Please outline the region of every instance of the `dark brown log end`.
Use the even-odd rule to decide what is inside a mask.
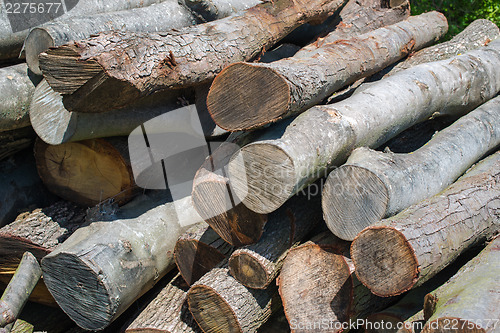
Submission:
[[[270,272],[255,258],[243,250],[237,250],[231,257],[229,261],[229,269],[232,276],[245,286],[254,289],[264,289],[268,286],[270,277]]]
[[[106,141],[99,139],[64,144],[55,146],[48,145],[40,140],[35,143],[35,156],[39,174],[48,189],[57,195],[69,201],[88,206],[93,206],[107,199],[113,197],[118,204],[124,203],[132,197],[133,179],[132,173],[128,165],[115,147]]]
[[[344,257],[335,253],[331,249],[313,244],[301,246],[295,249],[291,250],[284,262],[279,279],[279,291],[288,322],[299,327],[320,323],[326,320],[330,323],[337,322],[344,322],[349,319],[353,290],[353,282],[350,269]],[[338,332],[334,325],[329,329],[323,330],[323,332]],[[320,331],[316,325],[316,331]]]
[[[271,213],[280,207],[291,196],[296,182],[296,178],[293,161],[285,151],[274,145],[262,143],[248,145],[241,149],[231,160],[228,167],[231,187],[238,198],[251,210],[258,213],[263,214]]]
[[[227,67],[215,78],[208,95],[207,100],[208,109],[214,120],[221,128],[231,131],[246,130],[261,126],[278,120],[287,112],[290,98],[290,90],[286,80],[272,69],[246,63],[237,63]]]
[[[56,300],[63,311],[74,321],[79,323],[84,329],[91,330],[100,330],[105,328],[109,323],[116,309],[118,300],[114,301],[110,299],[110,293],[102,280],[103,276],[91,269],[91,266],[82,261],[78,256],[67,253],[61,253],[53,257],[47,257],[42,260],[42,267],[44,274],[44,280],[49,290]]]
[[[350,165],[345,165],[331,172],[324,186],[322,201],[322,206],[325,220],[330,230],[337,236],[342,239],[352,241],[359,232],[377,222],[384,217],[389,200],[387,188],[377,175],[370,171],[361,167]]]
[[[364,326],[364,333],[413,333],[413,330],[404,326],[398,330],[398,325],[403,325],[404,320],[394,315],[381,312],[381,313],[374,314],[367,317]]]
[[[486,330],[475,323],[471,321],[465,319],[450,317],[443,317],[436,320],[429,322],[427,322],[422,331],[422,333],[448,333],[452,332],[455,333],[486,333]]]
[[[26,56],[26,61],[30,70],[34,73],[38,75],[42,75],[42,72],[40,68],[39,56],[42,52],[46,52],[50,48],[55,46],[55,42],[51,35],[43,28],[33,28],[30,32],[25,40],[24,45],[25,52]]]
[[[402,233],[390,227],[371,227],[363,231],[356,237],[351,246],[351,256],[356,268],[356,274],[359,280],[376,295],[382,297],[395,296],[411,289],[418,279],[419,271],[417,258],[412,247]]]
[[[200,285],[196,285],[189,290],[187,298],[188,299],[189,309],[195,320],[203,331],[207,333],[216,332],[240,333],[241,329],[237,319],[229,304],[226,303],[223,298],[219,296],[217,292],[208,286]]]
[[[180,273],[188,285],[191,285],[197,281],[211,269],[217,265],[227,257],[216,249],[199,241],[193,240],[178,240],[174,250],[174,258]]]

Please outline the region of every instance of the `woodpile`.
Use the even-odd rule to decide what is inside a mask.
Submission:
[[[15,33],[7,14],[0,13],[0,286],[0,332],[168,332],[172,333],[363,332],[425,333],[446,331],[447,326],[457,327],[452,332],[498,332],[500,325],[498,276],[500,208],[500,29],[492,22],[478,19],[453,38],[440,42],[449,27],[444,15],[435,11],[411,16],[408,0],[117,0],[107,1],[65,2],[63,15]]]

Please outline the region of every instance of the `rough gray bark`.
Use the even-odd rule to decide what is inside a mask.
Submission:
[[[292,195],[311,182],[320,177],[331,168],[345,161],[354,148],[363,146],[377,147],[407,128],[434,115],[462,115],[495,96],[500,89],[500,77],[496,65],[500,60],[500,41],[494,41],[487,46],[447,60],[420,65],[375,83],[345,100],[331,105],[314,107],[297,117],[282,131],[279,126],[271,127],[264,132],[263,138],[242,148],[239,154],[234,156],[228,167],[230,182],[235,194],[249,209],[259,213],[267,213],[276,210]]]
[[[129,209],[121,209],[116,220],[105,222],[97,222],[76,231],[61,245],[42,260],[42,267],[45,284],[60,306],[80,327],[90,330],[104,329],[137,299],[147,291],[174,266],[173,253],[176,240],[190,225],[201,221],[191,204],[191,198],[187,197],[178,201],[164,203],[166,199],[161,197],[153,202],[146,197],[139,201],[131,202]],[[146,211],[144,206],[154,207]]]
[[[16,321],[24,306],[27,301],[30,294],[34,288],[41,276],[42,272],[37,260],[30,252],[25,252],[16,271],[0,299],[0,327],[3,327]]]
[[[223,18],[228,16],[236,12],[239,12],[250,8],[257,5],[263,1],[260,0],[185,0],[184,3],[197,17],[203,21],[211,21]]]
[[[352,152],[346,163],[330,173],[323,189],[322,206],[325,220],[332,233],[345,240],[353,240],[359,232],[382,219],[396,214],[410,206],[439,193],[451,184],[479,159],[500,145],[500,97],[496,97],[463,117],[447,128],[438,133],[424,146],[409,154],[397,154],[390,152],[381,152],[365,148],[358,148]]]
[[[377,72],[407,55],[411,52],[432,44],[447,32],[448,25],[445,16],[437,12],[432,12],[411,17],[404,21],[363,34],[323,45],[308,57],[298,56],[278,61],[270,64],[236,63],[225,68],[215,79],[211,87],[207,102],[208,108],[215,122],[222,128],[232,131],[254,129],[304,111],[320,102],[337,90],[359,79]]]
[[[65,6],[68,11],[60,18],[63,19],[69,17],[93,14],[98,13],[117,11],[135,8],[161,2],[163,0],[125,0],[127,1],[115,0],[106,1],[98,0],[88,0],[84,1],[69,1]],[[25,39],[28,34],[29,29],[24,30],[14,33],[9,22],[5,5],[0,8],[0,61],[3,61],[19,57]],[[57,16],[54,7],[50,13],[51,18]],[[57,13],[63,13],[62,5]]]
[[[31,126],[22,128],[9,131],[0,132],[0,161],[1,161],[27,148],[31,147],[36,138],[36,134],[32,127]]]
[[[278,279],[279,291],[288,321],[293,332],[340,332],[348,328],[351,323],[356,322],[357,318],[365,316],[370,313],[382,309],[395,299],[375,297],[372,293],[357,280],[353,272],[354,268],[349,257],[349,242],[341,240],[330,233],[326,232],[314,237],[309,241],[291,250],[286,257]]]
[[[177,333],[202,333],[188,309],[187,302],[187,294],[189,287],[178,273],[169,283],[162,287],[161,291],[149,303],[126,328],[124,332],[154,332]]]
[[[7,131],[29,126],[30,125],[29,114],[29,108],[32,96],[35,89],[35,85],[28,75],[26,63],[16,65],[3,68],[0,68],[0,97],[0,132]]]
[[[313,229],[316,225],[322,221],[320,205],[320,195],[316,195],[311,198],[305,195],[299,195],[292,198],[282,207],[277,211],[269,215],[268,220],[264,228],[263,235],[259,241],[255,244],[246,246],[238,249],[232,254],[229,260],[229,267],[231,275],[241,283],[249,288],[260,289],[265,289],[274,281],[282,266],[285,258],[289,250],[297,246]],[[321,192],[317,187],[317,193]]]
[[[207,223],[203,222],[190,228],[177,240],[174,251],[174,259],[178,269],[182,277],[186,282],[190,286],[215,267],[230,256],[234,249],[234,247],[224,241],[220,237]]]
[[[495,305],[500,303],[500,296],[498,280],[500,273],[500,237],[496,237],[479,255],[466,264],[445,284],[429,294],[425,297],[424,312],[427,322],[422,332],[426,333],[433,332],[442,332],[448,330],[459,333],[472,332],[497,332],[499,327],[500,309]]]
[[[356,267],[356,273],[360,281],[374,293],[381,296],[387,296],[400,294],[427,281],[452,262],[466,249],[494,236],[498,231],[500,219],[500,151],[479,163],[467,173],[444,191],[437,195],[412,206],[395,216],[381,221],[361,232],[352,243],[351,254]]]
[[[40,67],[46,79],[54,90],[64,95],[63,101],[68,111],[99,112],[126,106],[139,97],[148,95],[158,90],[170,88],[178,88],[209,81],[224,67],[234,62],[249,60],[255,57],[265,49],[269,48],[300,24],[332,12],[341,6],[346,0],[323,0],[307,1],[277,0],[258,5],[240,14],[216,21],[165,33],[151,33],[147,34],[114,32],[104,33],[81,42],[58,47],[40,55]]]
[[[0,227],[14,221],[18,214],[32,206],[41,207],[47,206],[56,201],[55,198],[49,193],[43,184],[37,172],[35,161],[31,153],[21,152],[0,163],[0,173],[3,177],[0,177],[0,209]]]
[[[246,288],[231,276],[227,268],[222,267],[213,269],[192,286],[188,293],[187,297],[190,311],[200,327],[206,333],[217,332],[245,332],[252,333],[257,332],[258,328],[268,320],[271,315],[279,306],[279,302],[276,296],[276,287],[272,286],[264,290],[255,290]]]

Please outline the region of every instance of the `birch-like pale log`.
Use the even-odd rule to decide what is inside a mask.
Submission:
[[[434,115],[463,115],[496,95],[500,89],[500,75],[496,64],[500,63],[500,39],[480,49],[446,60],[424,64],[412,68],[370,85],[362,91],[341,102],[330,105],[314,107],[297,117],[283,131],[276,125],[264,131],[263,138],[242,148],[238,155],[234,156],[228,167],[230,182],[235,194],[247,208],[259,213],[268,213],[277,209],[292,195],[308,184],[322,176],[330,169],[343,163],[354,148],[363,146],[377,147],[410,126],[425,120]]]
[[[478,332],[483,333],[497,332],[500,324],[500,308],[494,305],[500,304],[500,290],[497,277],[500,276],[500,237],[496,236],[479,255],[466,264],[445,284],[434,291],[426,295],[424,306],[424,315],[427,321],[422,333],[436,333],[448,330],[458,333]]]
[[[480,243],[498,233],[500,225],[500,152],[497,152],[479,163],[448,188],[435,196],[412,206],[393,217],[382,220],[374,225],[363,230],[354,240],[351,247],[351,254],[359,280],[374,293],[381,296],[397,295],[420,285],[438,273],[452,262],[463,252],[472,246]]]
[[[384,218],[392,216],[412,205],[439,193],[450,185],[473,164],[500,145],[500,97],[496,97],[458,120],[437,134],[424,146],[409,154],[399,154],[377,151],[367,148],[358,148],[353,151],[345,164],[330,173],[323,189],[322,206],[325,220],[330,230],[339,238],[352,241],[359,232]]]
[[[40,67],[46,79],[54,90],[64,95],[63,100],[65,106],[69,111],[100,112],[125,106],[138,98],[162,89],[183,87],[209,81],[226,66],[234,62],[249,60],[259,55],[264,49],[268,49],[298,26],[310,20],[330,14],[343,5],[346,0],[319,0],[309,1],[276,0],[257,5],[242,13],[211,23],[207,23],[166,33],[142,33],[108,32],[80,42],[61,46],[40,55]]]
[[[87,0],[83,1],[69,1],[65,6],[67,11],[63,15],[61,19],[68,17],[87,15],[106,12],[110,12],[123,10],[146,6],[152,4],[161,2],[163,0],[109,0],[105,1],[99,0]],[[0,61],[19,58],[23,43],[29,32],[29,29],[27,29],[14,33],[9,22],[6,5],[0,6]],[[45,13],[37,13],[41,15],[45,14],[51,17],[56,17],[56,8],[58,13],[63,13],[63,6],[51,6],[50,14],[48,11],[49,3],[44,6]],[[14,12],[15,8],[13,5],[10,12]],[[21,11],[25,8],[21,5],[20,9]]]
[[[404,57],[414,50],[418,50],[435,42],[447,32],[448,25],[445,16],[437,12],[431,12],[417,16],[413,16],[404,21],[357,36],[323,45],[308,57],[300,56],[284,59],[270,64],[236,63],[225,68],[215,79],[211,87],[207,100],[208,109],[214,120],[221,128],[232,131],[255,129],[302,112],[319,103],[337,90],[362,78],[373,74]]]
[[[66,241],[42,260],[43,275],[45,283],[59,305],[80,327],[89,330],[103,330],[138,298],[154,286],[157,281],[174,267],[173,250],[178,237],[191,225],[202,221],[192,206],[190,196],[180,200],[165,203],[166,199],[161,197],[154,200],[146,197],[138,201],[131,201],[129,208],[118,211],[117,220],[102,222],[95,222],[74,232]],[[144,206],[153,208],[146,210]]]
[[[188,7],[199,19],[205,22],[210,21],[217,20],[229,16],[233,14],[250,8],[262,2],[261,0],[185,0],[184,5]]]

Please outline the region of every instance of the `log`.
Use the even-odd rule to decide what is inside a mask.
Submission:
[[[349,242],[340,240],[328,231],[315,237],[311,240],[289,251],[278,279],[279,290],[286,316],[290,325],[292,332],[339,332],[351,328],[360,328],[357,319],[370,313],[382,309],[395,299],[376,297],[356,279],[353,272],[354,268],[349,257]]]
[[[230,0],[232,1],[224,0],[185,0],[184,3],[199,19],[205,22],[217,20],[231,15],[234,13],[243,11],[257,5],[263,1],[259,0]]]
[[[51,192],[64,199],[85,206],[94,206],[112,197],[120,205],[129,201],[137,190],[130,163],[126,138],[116,138],[87,140],[62,144],[54,146],[48,145],[40,140],[36,140],[34,149],[37,169],[43,182]]]
[[[426,295],[424,306],[424,316],[428,319],[422,333],[441,332],[448,330],[459,333],[466,332],[494,332],[498,330],[500,314],[500,308],[491,305],[499,304],[500,300],[499,286],[497,280],[500,273],[500,237],[497,236],[480,254],[465,265],[445,284],[434,291]]]
[[[102,330],[121,314],[138,298],[151,288],[174,266],[173,253],[176,240],[190,225],[201,221],[191,203],[191,197],[165,203],[165,193],[161,192],[159,198],[153,199],[146,197],[130,203],[128,208],[118,211],[116,220],[105,222],[95,222],[74,232],[67,240],[42,260],[42,268],[45,283],[59,305],[72,320],[80,327],[89,330]]]
[[[210,228],[208,224],[204,222],[196,225],[191,228],[177,240],[174,251],[174,259],[177,267],[182,277],[189,286],[193,284],[212,269],[230,256],[234,249],[234,247],[222,240],[216,232]]]
[[[313,107],[293,120],[284,131],[278,126],[267,129],[261,139],[243,147],[238,155],[234,156],[228,166],[229,179],[234,193],[247,208],[258,213],[268,213],[277,209],[292,195],[308,184],[324,175],[330,169],[346,160],[349,154],[354,148],[363,146],[377,147],[410,126],[425,120],[434,114],[459,116],[473,109],[496,95],[500,87],[500,79],[493,64],[500,61],[500,41],[493,41],[488,46],[451,59],[420,65],[378,82],[374,83],[362,91],[341,102],[330,105]]]
[[[222,267],[220,268],[214,268],[191,287],[188,292],[187,297],[189,309],[199,326],[205,333],[218,332],[246,332],[250,333],[257,332],[258,328],[264,324],[272,314],[280,306],[275,286],[272,286],[264,290],[254,290],[246,288],[231,276],[227,268]]]
[[[27,212],[19,215],[16,220],[0,229],[0,281],[8,283],[20,261],[24,252],[28,251],[34,255],[38,261],[53,250],[75,231],[79,227],[85,224],[86,216],[84,208],[78,207],[71,203],[63,201],[60,201],[50,206],[42,209],[36,209],[31,212]],[[48,291],[44,283],[41,280],[30,295],[30,300],[39,303],[51,306],[57,306],[53,298]]]
[[[27,322],[22,320],[16,320],[10,331],[7,331],[6,328],[0,328],[0,333],[9,333],[7,332],[16,333],[33,333],[34,329],[34,326]]]
[[[12,130],[29,126],[30,122],[28,112],[32,96],[36,86],[29,76],[27,71],[27,67],[25,63],[3,68],[0,68],[0,91],[3,91],[0,95],[0,132]]]
[[[31,147],[35,140],[36,134],[32,127],[26,127],[22,128],[9,131],[0,132],[0,161],[4,160],[9,157],[27,148]]]
[[[418,50],[436,41],[447,32],[447,20],[441,13],[431,12],[417,16],[413,16],[404,21],[357,36],[327,44],[319,48],[309,57],[293,57],[269,64],[235,63],[225,68],[215,79],[211,87],[207,100],[208,109],[214,120],[221,128],[232,131],[255,129],[302,112],[319,103],[337,90],[362,78],[377,72],[407,55],[414,50]]]
[[[360,281],[374,293],[381,296],[397,295],[420,285],[431,278],[457,258],[463,251],[493,236],[498,232],[499,223],[498,208],[500,191],[499,187],[500,153],[498,152],[481,162],[444,191],[437,195],[412,206],[393,217],[385,219],[362,231],[353,242],[351,248],[351,255],[356,267],[356,273]]]
[[[256,6],[242,13],[211,23],[207,23],[166,33],[139,33],[109,32],[77,43],[60,46],[40,55],[40,67],[45,77],[52,88],[63,95],[64,106],[70,111],[91,112],[101,112],[125,106],[138,98],[162,89],[184,87],[210,80],[223,68],[233,62],[249,60],[255,57],[265,49],[269,48],[299,25],[310,20],[329,14],[341,6],[347,0],[320,0],[299,2],[290,0],[279,0],[272,3],[267,2]]]
[[[246,246],[236,250],[231,256],[229,260],[229,269],[232,276],[246,287],[257,289],[265,289],[273,282],[279,273],[288,252],[299,244],[313,229],[318,223],[322,222],[322,216],[320,206],[320,188],[317,187],[315,196],[305,195],[298,195],[290,199],[285,205],[275,212],[269,215],[269,219],[264,228],[263,235],[259,241],[255,244]]]
[[[50,12],[33,14],[43,16],[48,21],[63,15],[61,19],[72,16],[78,16],[106,12],[110,12],[128,9],[145,6],[152,4],[161,2],[163,0],[129,0],[125,1],[117,0],[113,0],[104,2],[97,0],[91,1],[72,1],[65,5],[57,8],[54,6]],[[32,21],[27,20],[27,15],[15,19],[13,26],[9,21],[6,7],[2,7],[2,12],[0,12],[0,62],[7,61],[20,57],[23,43],[28,34],[31,22],[41,19],[38,17],[31,17]],[[47,12],[48,7],[44,7]],[[15,10],[14,6],[11,11]],[[22,5],[21,10],[24,10]]]
[[[42,272],[37,260],[30,252],[25,252],[16,271],[0,299],[0,327],[3,327],[9,324],[14,324],[28,299],[28,298],[41,276]]]
[[[37,173],[34,157],[29,153],[19,152],[19,153],[0,163],[0,173],[2,176],[0,179],[0,210],[0,227],[14,221],[17,215],[22,212],[33,206],[38,207],[48,206],[55,201],[55,197],[48,192]]]
[[[184,333],[202,333],[188,309],[187,302],[187,294],[189,287],[180,275],[178,274],[165,285],[161,287],[160,291],[127,327],[124,332],[151,332]]]
[[[366,148],[358,148],[353,151],[345,164],[330,173],[323,189],[322,207],[325,220],[330,230],[338,237],[347,240],[353,240],[359,232],[383,219],[394,215],[410,206],[439,193],[450,185],[473,164],[500,145],[500,97],[496,97],[461,118],[449,127],[436,134],[426,145],[409,154],[400,154],[380,152]]]
[[[401,71],[423,63],[436,61],[450,58],[486,45],[500,36],[500,29],[491,21],[484,19],[479,19],[474,21],[461,32],[448,41],[428,47],[409,55],[409,57],[399,62],[393,66],[374,75],[370,80],[376,80],[393,75]]]

